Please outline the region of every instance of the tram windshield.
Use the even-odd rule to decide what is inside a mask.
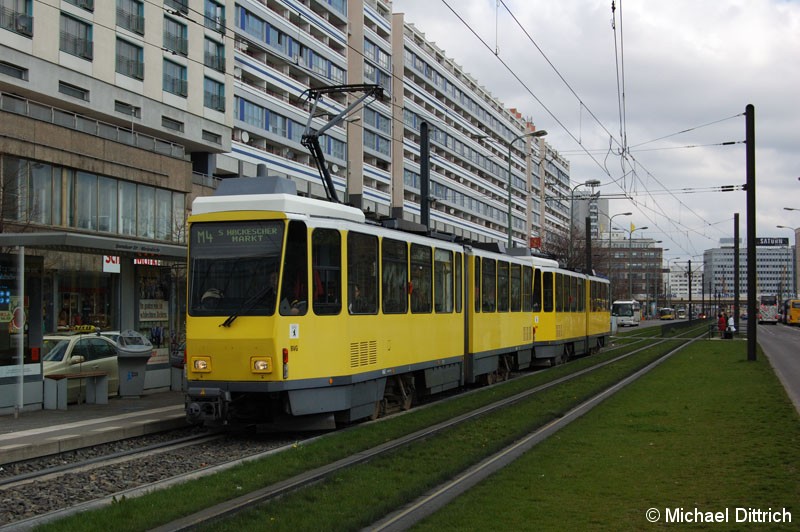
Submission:
[[[191,225],[189,253],[189,314],[198,316],[272,315],[275,311],[277,296],[277,282],[285,223],[278,221],[256,220],[243,222],[198,222]]]

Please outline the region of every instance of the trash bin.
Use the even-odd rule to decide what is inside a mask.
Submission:
[[[146,368],[147,363],[153,351],[153,346],[147,337],[134,330],[126,330],[121,333],[117,340],[119,383],[119,393],[121,397],[138,397],[143,393]]]

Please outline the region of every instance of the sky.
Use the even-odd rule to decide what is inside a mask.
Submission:
[[[665,258],[700,259],[704,250],[719,247],[719,238],[733,238],[735,213],[739,212],[739,235],[746,238],[747,211],[745,191],[721,192],[718,187],[746,183],[745,109],[748,104],[755,106],[756,232],[758,237],[785,237],[794,245],[793,232],[775,226],[800,227],[800,213],[783,209],[800,207],[800,0],[686,0],[614,1],[616,10],[612,13],[612,0],[393,0],[393,12],[399,12],[508,108],[515,108],[547,133],[546,141],[570,161],[572,185],[599,178],[601,194],[610,198],[609,214],[633,212],[633,216],[615,218],[614,227],[649,227],[633,235],[661,240]]]

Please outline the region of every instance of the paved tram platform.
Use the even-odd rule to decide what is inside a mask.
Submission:
[[[166,391],[143,395],[137,398],[127,397],[110,397],[107,404],[70,404],[67,410],[47,410],[23,411],[16,419],[13,414],[0,416],[0,465],[69,450],[186,426],[184,407],[184,393],[180,391]]]

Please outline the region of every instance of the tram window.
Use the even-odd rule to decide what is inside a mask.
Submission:
[[[437,313],[453,313],[453,254],[451,251],[436,249],[434,253],[434,299],[435,303],[434,308]]]
[[[431,269],[432,249],[427,246],[423,246],[416,244],[411,244],[411,281],[412,285],[411,294],[411,309],[412,313],[427,313],[431,312],[432,297],[431,282]]]
[[[271,315],[275,312],[278,293],[276,283],[281,259],[285,222],[260,220],[243,222],[206,222],[192,224],[190,237],[189,278],[189,313],[194,316],[225,315]],[[256,241],[241,242],[238,235],[258,235]]]
[[[542,273],[540,269],[536,269],[534,272],[533,286],[532,303],[532,311],[536,312],[540,312],[542,309]]]
[[[554,287],[553,272],[543,272],[543,295],[544,299],[543,306],[543,310],[546,312],[552,312],[553,310]]]
[[[312,253],[313,275],[315,286],[319,288],[313,300],[313,310],[318,315],[332,315],[339,314],[341,307],[341,237],[339,231],[328,229],[315,229],[312,235]]]
[[[383,313],[388,314],[405,314],[408,309],[408,292],[407,288],[408,272],[408,248],[405,242],[384,238],[382,242],[382,297]]]
[[[521,292],[522,288],[521,283],[522,283],[521,274],[521,266],[517,264],[511,264],[511,306],[510,308],[512,312],[517,312],[521,310]]]
[[[554,285],[555,307],[556,312],[563,312],[563,298],[564,294],[563,283],[563,275],[556,273],[554,277]]]
[[[492,259],[483,258],[482,261],[482,312],[494,312],[496,308],[496,261]]]
[[[509,264],[504,261],[498,261],[498,311],[507,312],[509,309]]]
[[[585,312],[585,286],[586,282],[584,279],[578,278],[577,282],[578,292],[578,297],[577,302],[578,308],[576,309],[580,312]]]
[[[352,232],[348,233],[348,307],[351,314],[373,314],[377,312],[378,290],[377,282],[378,276],[378,241],[377,236]]]
[[[307,230],[303,222],[291,221],[288,228],[285,258],[283,268],[283,277],[279,310],[282,315],[302,315],[306,314],[308,306]]]
[[[474,293],[474,309],[477,314],[481,311],[481,262],[479,257],[472,257],[474,268],[473,276],[474,280],[474,285],[473,289]]]
[[[463,300],[463,295],[464,291],[463,286],[463,255],[460,253],[456,253],[455,258],[455,310],[458,314],[462,312]]]
[[[568,276],[569,286],[570,308],[568,309],[572,312],[576,312],[578,309],[579,292],[578,287],[578,280],[576,277]]]
[[[533,279],[533,269],[529,266],[522,266],[521,293],[521,310],[524,312],[528,312],[532,311],[533,305],[532,297]]]

